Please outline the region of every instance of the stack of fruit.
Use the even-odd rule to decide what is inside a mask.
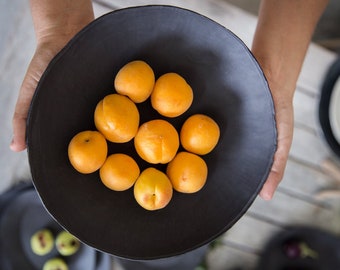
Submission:
[[[64,258],[72,255],[76,253],[79,249],[81,244],[78,239],[71,234],[66,231],[60,231],[55,239],[52,231],[47,228],[45,228],[36,232],[31,238],[30,242],[33,253],[39,256],[45,256],[51,253],[55,247],[61,256],[52,258],[46,261],[43,267],[43,270],[53,270],[57,269],[62,270],[69,270]]]
[[[141,103],[150,98],[152,107],[162,116],[168,119],[180,116],[190,108],[194,98],[192,89],[182,76],[176,73],[167,73],[161,76],[156,80],[152,69],[145,61],[135,60],[122,67],[117,74],[114,81],[116,93],[105,96],[97,105],[94,114],[94,120],[97,131],[82,131],[73,137],[69,144],[68,151],[69,159],[72,165],[78,172],[86,174],[99,170],[101,180],[105,186],[115,191],[122,191],[134,187],[134,196],[139,205],[148,210],[155,210],[163,208],[170,202],[174,189],[179,192],[192,193],[199,191],[206,183],[208,168],[202,156],[211,152],[217,144],[220,136],[220,130],[218,124],[209,116],[202,114],[195,114],[187,118],[179,132],[169,121],[162,119],[153,119],[140,125],[140,116],[136,103]],[[130,141],[134,138],[134,146],[137,153],[142,159],[149,163],[150,167],[141,172],[137,163],[132,157],[124,153],[115,153],[108,155],[108,141],[114,143],[125,143]],[[150,164],[167,164],[165,172],[156,169]],[[181,144],[185,151],[178,151]]]

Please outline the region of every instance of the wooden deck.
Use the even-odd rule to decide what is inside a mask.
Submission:
[[[284,179],[272,200],[268,202],[257,198],[244,217],[239,220],[230,231],[221,237],[221,245],[208,254],[209,270],[225,270],[240,266],[244,269],[251,269],[255,266],[262,248],[268,239],[287,225],[311,225],[340,235],[340,196],[329,197],[319,192],[340,189],[339,169],[339,160],[335,158],[323,139],[317,118],[318,102],[321,84],[324,76],[329,66],[335,59],[337,55],[311,43],[298,83],[294,100],[295,110],[295,123],[294,138]],[[0,159],[1,170],[0,193],[17,181],[30,179],[30,175],[26,152],[19,153],[12,153],[8,148],[11,138],[11,118],[20,85],[35,47],[34,34],[27,1],[13,0],[5,0],[0,3],[0,52],[0,92],[1,110],[0,124],[1,128],[0,147],[1,152]],[[257,18],[233,6],[222,0],[170,0],[166,1],[128,0],[94,0],[94,6],[97,17],[109,11],[129,6],[152,4],[165,4],[176,5],[196,11],[207,16],[225,26],[239,36],[250,47],[254,32]]]

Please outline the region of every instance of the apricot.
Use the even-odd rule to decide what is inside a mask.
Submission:
[[[119,143],[124,143],[130,141],[136,134],[138,129],[140,116],[137,108],[134,102],[127,97],[122,95],[116,94],[110,94],[105,97],[97,104],[94,115],[94,119],[96,128],[104,135],[106,139],[112,142]]]
[[[167,166],[166,174],[167,174],[171,182],[174,189],[179,192],[186,193],[194,193],[202,189],[206,182],[208,173],[208,168],[204,160],[199,156],[195,154],[187,152],[179,152],[175,157]]]
[[[107,156],[108,148],[106,140],[104,136],[100,132],[96,131],[90,131],[89,130],[80,132],[73,137],[70,142],[68,148],[68,154],[69,160],[72,166],[79,172],[85,174],[91,173],[99,169],[103,165],[105,161]]]
[[[193,92],[190,86],[183,77],[176,73],[166,73],[160,77],[156,80],[154,88],[151,94],[151,101],[152,107],[162,115],[168,117],[176,117],[182,114],[189,109],[193,101]]]
[[[117,93],[128,96],[132,101],[136,103],[140,103],[146,100],[150,95],[153,89],[155,81],[154,73],[151,67],[145,62],[140,60],[136,60],[128,63],[121,68],[117,74],[114,81],[114,85]]]
[[[146,161],[152,164],[163,164],[167,163],[173,159],[176,154],[179,147],[179,138],[177,130],[167,121],[160,119],[149,121],[141,125],[134,139],[135,148],[140,157]]]
[[[171,200],[173,193],[173,189],[170,181],[166,174],[161,171],[151,167],[146,169],[141,173],[136,182],[134,186],[134,196],[138,204],[145,209],[150,211],[155,210],[161,209],[168,205]]]
[[[217,144],[220,136],[220,130],[218,124],[210,117],[206,115],[202,114],[196,114],[191,116],[186,120],[182,126],[180,133],[180,142],[184,149],[188,151],[196,154],[203,155],[207,154],[213,150]]]
[[[140,173],[139,167],[135,160],[131,157],[125,154],[117,153],[118,154],[113,154],[109,156],[103,165],[100,169],[100,178],[104,185],[110,189],[117,191],[123,191],[128,189],[133,186]]]

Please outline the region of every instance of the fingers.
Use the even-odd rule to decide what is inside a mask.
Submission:
[[[10,147],[11,150],[17,152],[22,151],[27,148],[26,147],[25,135],[26,131],[26,119],[25,117],[21,117],[18,115],[19,116],[14,116],[13,121],[13,137],[11,142]]]
[[[34,60],[33,60],[29,67],[21,87],[15,108],[12,122],[13,128],[13,136],[12,141],[10,145],[10,149],[16,152],[22,151],[22,150],[26,149],[26,122],[29,109],[32,98],[38,82],[38,78],[33,77],[32,74],[35,73],[34,68]]]
[[[33,57],[27,71],[20,90],[15,109],[12,121],[13,131],[13,136],[12,140],[10,144],[10,149],[16,152],[26,149],[26,123],[27,117],[31,102],[33,96],[39,80],[47,66],[52,57],[51,55],[39,53],[39,49]]]
[[[288,153],[286,149],[282,146],[283,149],[278,149],[274,156],[274,161],[271,170],[267,179],[259,195],[262,199],[267,200],[271,200],[277,188],[283,177],[288,157]]]
[[[277,188],[283,177],[288,158],[293,136],[293,123],[294,119],[293,112],[293,107],[291,103],[290,99],[286,102],[282,102],[273,95],[275,109],[276,111],[277,140],[277,144],[278,143],[272,167],[268,177],[259,195],[265,200],[271,200]]]

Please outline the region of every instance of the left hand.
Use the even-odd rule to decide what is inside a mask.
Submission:
[[[285,91],[285,89],[281,89],[283,86],[278,85],[274,82],[268,81],[272,95],[275,109],[275,113],[277,132],[277,148],[276,152],[274,156],[274,161],[271,170],[267,179],[259,195],[265,200],[269,200],[273,198],[274,193],[277,188],[283,177],[289,154],[290,148],[292,143],[293,135],[294,122],[293,105],[293,97],[290,93],[293,91]]]

